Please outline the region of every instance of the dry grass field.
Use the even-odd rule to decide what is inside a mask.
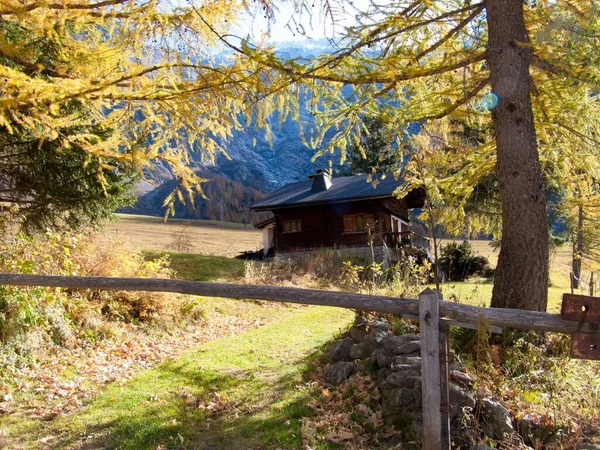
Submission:
[[[548,306],[548,312],[559,312],[563,293],[570,292],[570,279],[572,251],[570,245],[567,244],[551,250],[550,265],[550,280]],[[441,287],[445,299],[458,300],[463,303],[478,305],[489,305],[493,285],[490,280],[472,280],[465,282],[445,282]],[[595,293],[600,289],[598,263],[590,260],[584,259],[582,267],[582,283],[580,287],[575,293],[582,294],[588,294],[590,273],[595,270]],[[498,252],[491,247],[490,241],[482,240],[471,240],[473,254],[485,256],[493,268],[497,264]],[[451,240],[441,240],[441,245],[446,245]]]
[[[170,219],[165,223],[162,218],[148,216],[117,214],[117,221],[110,224],[107,228],[110,234],[119,239],[127,242],[135,249],[147,251],[175,251],[206,255],[232,257],[246,250],[257,250],[262,248],[262,233],[249,225],[245,228],[242,224],[227,223],[223,226],[216,221]],[[571,249],[569,244],[552,250],[550,265],[549,311],[558,312],[563,293],[570,291],[569,275],[571,270]],[[492,289],[491,280],[471,280],[466,282],[447,282],[441,286],[445,299],[478,305],[489,305]],[[493,267],[497,264],[498,253],[491,246],[489,241],[471,240],[473,253],[487,257]],[[590,273],[595,263],[584,259],[582,288],[577,293],[587,294],[588,290]],[[187,241],[189,248],[183,249],[173,247],[178,236],[183,236]],[[600,287],[600,271],[596,274],[596,292]],[[441,245],[447,244],[450,240],[441,240]]]
[[[262,233],[251,225],[246,225],[226,222],[223,226],[217,221],[170,219],[165,223],[162,218],[149,216],[121,214],[116,214],[117,220],[107,226],[108,232],[114,237],[127,242],[132,248],[140,250],[163,251],[173,250],[206,255],[212,255],[233,257],[246,250],[257,250],[262,248]],[[176,248],[179,242],[181,248]]]

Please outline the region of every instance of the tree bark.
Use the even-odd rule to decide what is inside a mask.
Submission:
[[[522,0],[487,0],[488,42],[488,57],[493,92],[497,95],[498,103],[492,112],[497,146],[496,174],[500,184],[500,194],[502,205],[502,243],[495,275],[492,302],[492,307],[498,307],[545,311],[547,307],[549,245],[544,179],[539,160],[530,94],[531,82],[529,70],[532,58],[528,35],[524,24]]]
[[[573,244],[572,270],[573,278],[572,283],[574,289],[578,289],[580,284],[581,270],[582,257],[583,251],[583,208],[581,202],[578,206],[578,218],[576,240]],[[581,201],[581,194],[580,196],[580,203]]]

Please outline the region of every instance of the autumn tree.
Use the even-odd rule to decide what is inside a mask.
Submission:
[[[347,27],[343,37],[335,42],[337,50],[308,62],[277,59],[273,52],[244,43],[238,46],[226,39],[230,46],[247,55],[256,64],[266,65],[291,83],[301,81],[310,86],[315,121],[320,130],[312,142],[325,153],[334,147],[344,150],[351,144],[359,145],[365,126],[362,117],[371,110],[382,109],[385,120],[403,129],[416,121],[426,128],[432,122],[458,120],[480,126],[490,122],[494,132],[487,141],[459,156],[469,162],[448,181],[453,183],[456,197],[467,198],[481,179],[493,171],[498,182],[502,211],[502,243],[494,284],[492,306],[545,310],[547,302],[549,252],[545,184],[542,165],[552,164],[572,150],[573,143],[595,138],[587,131],[598,128],[598,103],[594,94],[598,78],[598,7],[590,1],[523,2],[519,0],[489,0],[485,2],[449,0],[440,2],[404,1],[380,4],[373,2],[366,11],[356,11],[358,24]],[[353,86],[350,94],[342,87]],[[324,137],[332,138],[325,146]]]
[[[8,0],[0,5],[0,125],[7,136],[18,137],[21,133],[38,142],[52,142],[56,152],[78,149],[83,155],[84,164],[101,168],[117,164],[140,171],[156,159],[167,162],[178,181],[175,191],[167,198],[167,203],[200,190],[200,179],[188,165],[193,152],[199,160],[212,161],[218,153],[226,153],[222,145],[233,131],[252,121],[259,126],[266,125],[266,114],[276,104],[284,119],[287,113],[281,90],[271,91],[268,75],[259,68],[251,68],[234,55],[225,53],[218,47],[215,32],[223,34],[250,6],[242,2],[194,0],[177,4],[164,0],[90,0],[38,2],[34,1]],[[106,185],[102,170],[97,170],[100,184]],[[63,134],[68,128],[77,132]]]

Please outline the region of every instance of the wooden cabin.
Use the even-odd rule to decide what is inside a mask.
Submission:
[[[290,183],[268,195],[250,207],[254,211],[269,211],[273,213],[273,218],[254,225],[263,230],[264,254],[283,253],[326,247],[369,248],[369,242],[379,249],[396,249],[400,247],[413,246],[429,249],[429,240],[410,231],[409,209],[423,207],[425,198],[424,190],[419,188],[411,191],[401,200],[393,194],[402,184],[391,174],[372,175],[369,182],[367,175],[332,178],[324,171],[318,171],[306,181]]]

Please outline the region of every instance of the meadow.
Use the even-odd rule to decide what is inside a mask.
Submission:
[[[157,217],[117,214],[117,220],[108,226],[108,231],[116,237],[124,240],[136,250],[144,251],[150,257],[156,257],[166,252],[170,255],[172,268],[186,278],[201,281],[206,281],[220,271],[237,275],[243,275],[243,262],[230,260],[235,256],[246,250],[256,250],[262,247],[262,236],[260,231],[250,226],[234,223],[226,223],[222,225],[216,221],[170,219],[166,222],[161,218]],[[569,244],[552,249],[550,263],[549,312],[559,312],[563,293],[570,292],[571,249]],[[477,279],[463,282],[443,282],[440,287],[445,299],[476,305],[489,305],[493,286],[492,281],[488,279]],[[498,251],[493,248],[488,240],[471,240],[473,254],[484,256],[489,260],[491,266],[495,267],[498,257]],[[178,233],[184,233],[189,237],[190,247],[186,252],[173,252],[173,237]],[[588,283],[590,272],[595,266],[592,261],[583,260],[583,283],[577,292],[583,294],[588,293]],[[452,240],[442,239],[439,246],[445,245]]]
[[[225,222],[222,226],[219,221],[175,219],[170,218],[165,222],[163,218],[150,216],[121,214],[117,214],[115,221],[109,224],[105,230],[115,238],[126,242],[135,250],[164,251],[174,250],[178,243],[186,247],[186,252],[199,254],[232,257],[244,251],[255,251],[262,248],[262,233],[250,224],[246,226],[239,223]]]
[[[569,243],[551,250],[550,263],[550,279],[548,299],[548,312],[556,313],[560,311],[563,294],[570,292],[570,279],[572,251]],[[479,306],[489,306],[493,287],[493,282],[489,279],[476,279],[463,282],[443,282],[440,287],[446,300],[453,300]],[[487,257],[492,267],[496,265],[499,251],[490,246],[490,241],[482,240],[471,240],[473,254]],[[598,269],[596,262],[584,258],[582,266],[582,282],[579,288],[574,293],[587,295],[589,291],[589,281],[591,272]],[[440,246],[447,244],[451,240],[441,240]],[[598,281],[596,276],[596,289]]]

